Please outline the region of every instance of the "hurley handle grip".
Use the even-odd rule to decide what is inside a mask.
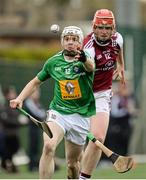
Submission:
[[[23,109],[19,107],[17,107],[17,108],[20,112],[26,116],[30,115]]]
[[[113,153],[113,152],[98,140],[97,140],[91,132],[90,131],[87,135],[88,139],[95,143],[97,147],[98,147],[104,152],[107,157],[110,157]]]
[[[96,142],[96,139],[92,133],[88,133],[87,135],[88,139],[92,141],[92,142]]]

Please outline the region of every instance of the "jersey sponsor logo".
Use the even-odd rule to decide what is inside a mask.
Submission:
[[[114,61],[110,60],[112,61],[108,61],[105,65],[107,67],[112,67],[114,65]]]
[[[81,92],[80,87],[78,81],[79,80],[63,80],[59,81],[61,91],[62,99],[69,100],[73,99],[77,99],[81,98]]]
[[[104,66],[105,67],[100,68],[96,68],[96,71],[100,71],[98,70],[103,71],[108,71],[114,68],[114,61],[110,60],[112,61],[108,61]]]

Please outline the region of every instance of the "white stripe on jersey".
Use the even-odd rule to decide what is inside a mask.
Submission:
[[[93,47],[93,40],[91,39],[86,43],[88,44],[85,44],[84,48],[89,48]]]
[[[84,46],[84,50],[89,53],[92,59],[96,58],[95,57],[95,52],[93,44],[94,37],[93,33],[90,39]]]
[[[93,47],[93,42],[94,38],[93,33],[89,41],[85,44],[84,48],[89,48]]]

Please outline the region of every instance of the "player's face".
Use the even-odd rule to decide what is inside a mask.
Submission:
[[[98,40],[105,41],[110,39],[113,31],[113,27],[110,25],[106,25],[100,24],[96,26],[95,24],[93,27],[93,31],[95,35],[95,36]]]
[[[74,35],[68,35],[64,37],[63,40],[63,45],[64,49],[68,50],[69,51],[76,51],[80,48],[81,44],[79,42],[79,37]]]

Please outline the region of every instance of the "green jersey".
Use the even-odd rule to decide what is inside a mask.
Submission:
[[[54,97],[52,101],[51,100],[50,108],[55,110],[62,114],[69,114],[78,113],[85,117],[88,117],[95,114],[95,102],[93,93],[92,88],[92,86],[94,74],[93,72],[88,72],[86,71],[83,63],[79,61],[71,60],[65,60],[62,51],[52,57],[48,59],[44,65],[43,69],[37,74],[37,76],[40,81],[44,81],[49,78],[51,77],[55,80]]]

